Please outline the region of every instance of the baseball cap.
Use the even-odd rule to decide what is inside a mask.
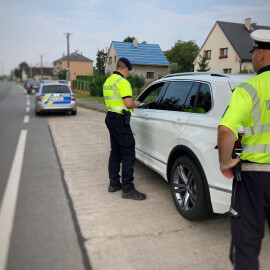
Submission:
[[[130,62],[127,58],[123,57],[122,57],[117,61],[120,61],[124,63],[130,71],[131,69],[132,71],[132,66]]]

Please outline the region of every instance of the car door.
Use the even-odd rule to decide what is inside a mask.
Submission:
[[[139,108],[135,108],[132,114],[131,119],[131,124],[132,130],[135,136],[136,146],[136,155],[138,159],[144,162],[145,158],[145,154],[151,153],[151,147],[148,142],[151,141],[153,131],[151,125],[149,125],[149,120],[152,112],[156,110],[157,106],[159,100],[161,95],[166,87],[167,83],[165,82],[159,82],[149,86],[138,98],[137,100],[141,101],[141,105]]]
[[[165,91],[159,102],[156,110],[152,111],[150,115],[149,114],[148,124],[151,128],[151,133],[146,142],[148,151],[145,163],[149,166],[160,172],[165,176],[167,160],[171,151],[179,142],[179,137],[186,125],[186,124],[191,116],[192,112],[184,110],[187,108],[186,102],[190,96],[196,95],[199,84],[192,81],[186,81],[171,81]]]

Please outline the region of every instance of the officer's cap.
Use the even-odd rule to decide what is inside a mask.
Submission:
[[[130,62],[127,58],[123,57],[122,57],[117,61],[120,61],[124,63],[129,70],[132,70],[132,66]]]
[[[250,36],[255,41],[253,45],[253,48],[248,52],[252,53],[253,52],[255,48],[261,49],[265,49],[270,50],[270,30],[260,29],[258,30],[256,30],[251,33]]]

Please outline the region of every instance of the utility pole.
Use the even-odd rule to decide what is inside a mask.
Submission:
[[[73,34],[69,33],[64,33],[67,37],[67,70],[66,79],[68,83],[70,79],[70,61],[69,46],[69,36]]]
[[[42,62],[43,55],[40,55],[41,61],[41,80],[43,80],[43,60]]]

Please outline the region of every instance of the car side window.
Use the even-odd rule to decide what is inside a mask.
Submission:
[[[211,99],[211,92],[210,87],[209,85],[205,83],[201,83],[200,89],[199,89],[197,101],[195,111],[195,113],[204,113],[208,112],[211,108],[212,104]]]
[[[156,109],[157,107],[157,102],[159,98],[161,92],[165,83],[166,82],[162,82],[151,86],[146,90],[143,93],[139,98],[138,100],[141,101],[141,104],[139,108],[152,109]]]
[[[171,81],[162,99],[159,104],[158,109],[165,110],[179,111],[183,111],[185,107],[185,102],[189,93],[194,82],[190,81],[173,81],[172,83]]]
[[[184,110],[182,111],[187,112],[193,112],[194,110],[196,98],[199,86],[200,86],[200,83],[199,82],[195,82],[192,87],[191,91],[189,93],[184,105]]]

